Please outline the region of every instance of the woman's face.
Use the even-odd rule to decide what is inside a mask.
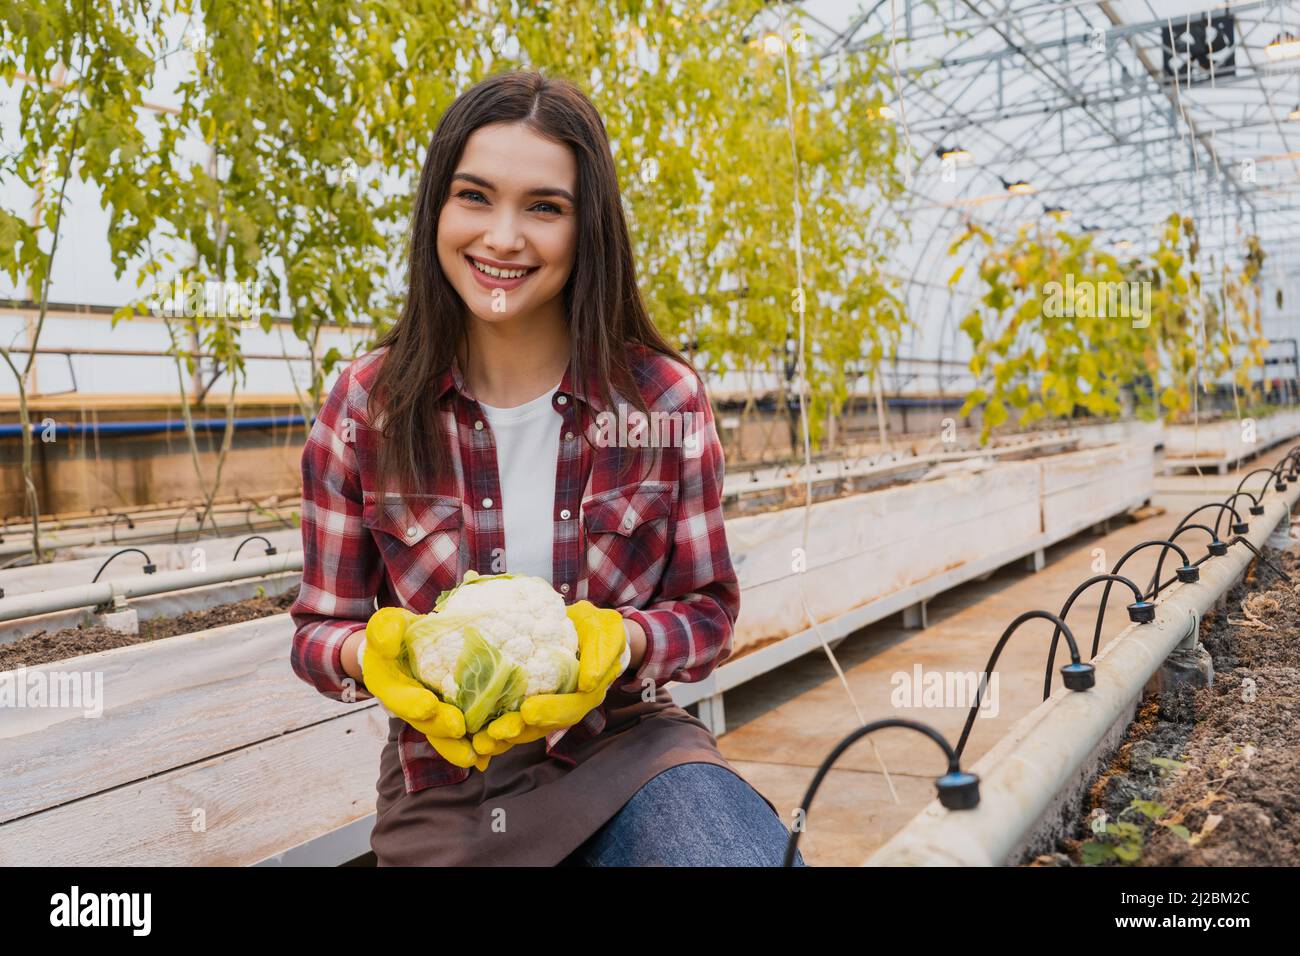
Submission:
[[[437,230],[437,249],[440,265],[474,317],[489,323],[531,319],[547,308],[557,308],[574,260],[576,244],[576,162],[568,147],[542,138],[516,122],[483,126],[470,135],[451,181],[449,195],[440,214]],[[487,274],[474,263],[492,268],[496,274]]]

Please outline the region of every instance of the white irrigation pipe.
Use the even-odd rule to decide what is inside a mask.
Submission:
[[[257,577],[303,570],[303,551],[297,550],[280,554],[211,564],[201,570],[185,569],[146,575],[139,575],[9,597],[0,599],[0,622],[15,620],[40,614],[95,606],[121,598],[126,599]]]
[[[189,538],[197,530],[195,526],[179,527],[175,518],[152,522],[150,527],[142,527],[143,522],[136,521],[136,528],[106,526],[97,530],[69,533],[41,534],[42,549],[49,551],[65,548],[92,545],[110,545],[161,538],[171,538],[178,542],[184,537],[191,541],[211,540],[211,538]],[[287,519],[270,516],[251,516],[240,513],[233,513],[226,517],[213,514],[204,529],[210,533],[214,523],[218,532],[246,529],[253,531],[264,531],[269,526],[290,528]],[[7,539],[0,546],[0,559],[28,554],[33,550],[29,534]]]
[[[1109,736],[1124,727],[1147,682],[1179,644],[1196,634],[1200,621],[1241,576],[1256,555],[1239,543],[1225,555],[1202,562],[1197,584],[1171,584],[1158,603],[1156,619],[1151,623],[1130,625],[1094,659],[1096,686],[1080,693],[1062,688],[1019,721],[999,744],[969,769],[980,777],[980,804],[973,810],[947,811],[935,800],[865,862],[872,866],[986,866],[1013,865],[1054,827],[1054,817],[1085,783]],[[1285,493],[1267,496],[1264,515],[1252,519],[1248,539],[1259,548],[1289,515],[1300,494],[1300,484],[1291,484]]]

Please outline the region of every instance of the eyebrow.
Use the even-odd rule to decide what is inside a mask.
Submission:
[[[576,205],[576,201],[571,193],[561,188],[555,187],[537,187],[528,191],[525,195],[545,197],[552,196],[563,198]],[[486,179],[470,173],[459,171],[452,176],[453,180],[460,179],[467,181],[491,190],[496,191],[497,187]]]

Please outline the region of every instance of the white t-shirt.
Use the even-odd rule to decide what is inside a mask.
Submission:
[[[555,493],[560,428],[563,420],[553,407],[552,400],[559,386],[532,400],[513,408],[499,408],[480,402],[495,442],[503,507],[506,570],[511,573],[539,576],[552,584]]]

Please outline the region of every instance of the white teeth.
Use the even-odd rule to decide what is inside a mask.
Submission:
[[[471,257],[471,261],[478,270],[493,277],[508,279],[520,277],[526,274],[529,270],[524,269],[514,270],[505,270],[486,265],[476,260]]]

